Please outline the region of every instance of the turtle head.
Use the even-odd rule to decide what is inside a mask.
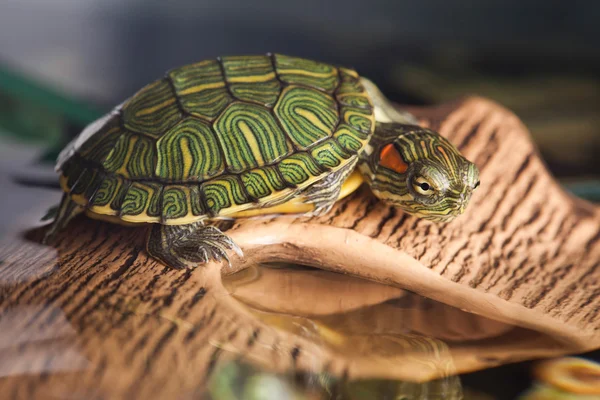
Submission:
[[[368,178],[372,190],[377,197],[400,208],[410,214],[433,221],[450,221],[464,212],[473,192],[479,185],[479,173],[477,167],[460,154],[456,147],[436,132],[413,125],[403,125],[395,124],[378,124],[371,145],[368,163],[370,171]]]

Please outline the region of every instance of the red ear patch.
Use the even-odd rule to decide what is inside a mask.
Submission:
[[[405,173],[408,168],[408,164],[403,160],[401,155],[395,147],[393,143],[391,143],[385,146],[384,146],[380,153],[380,165],[384,167],[399,173]]]

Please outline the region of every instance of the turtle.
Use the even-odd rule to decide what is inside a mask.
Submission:
[[[86,128],[61,151],[56,165],[63,196],[44,239],[48,241],[76,215],[84,212],[90,217],[116,223],[151,224],[145,248],[149,255],[174,268],[191,268],[213,260],[229,262],[228,251],[232,250],[243,256],[241,249],[211,221],[224,217],[237,218],[248,215],[303,211],[315,215],[327,213],[337,200],[366,182],[376,197],[412,215],[435,221],[449,221],[463,212],[480,180],[477,167],[460,154],[456,147],[438,133],[420,126],[413,115],[395,109],[373,83],[352,69],[292,56],[268,53],[261,55],[219,57],[172,69]]]

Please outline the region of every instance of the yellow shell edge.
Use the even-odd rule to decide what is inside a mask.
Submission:
[[[305,202],[305,197],[296,197],[285,203],[276,206],[252,209],[248,210],[253,204],[232,207],[220,211],[219,217],[224,217],[241,218],[272,214],[302,214],[307,213],[313,210],[313,205]],[[124,215],[118,216],[116,211],[107,206],[92,206],[86,210],[86,215],[94,219],[126,226],[130,226],[148,223],[160,223],[160,217],[151,217],[144,213],[139,215],[131,216]],[[355,169],[342,185],[341,191],[338,200],[340,200],[357,190],[359,186],[363,183],[363,179],[359,171]],[[188,224],[199,221],[207,217],[191,215],[166,221],[164,223],[168,225],[179,225]],[[72,196],[72,200],[83,206],[87,206],[87,200],[81,195]],[[64,191],[68,193],[66,185],[66,177],[60,176],[60,184]]]
[[[230,216],[237,218],[271,214],[300,214],[312,211],[314,208],[312,204],[306,203],[304,197],[297,197],[285,203],[275,206],[238,212]],[[355,169],[342,185],[341,191],[338,200],[340,200],[357,190],[359,186],[363,183],[363,179],[360,173]]]

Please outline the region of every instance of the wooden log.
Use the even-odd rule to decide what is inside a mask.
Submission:
[[[600,209],[566,194],[548,173],[518,118],[498,105],[482,98],[470,98],[438,107],[411,109],[423,124],[438,130],[453,142],[481,169],[481,186],[475,194],[466,214],[453,222],[439,225],[411,217],[380,202],[364,187],[338,204],[324,217],[272,216],[235,221],[229,232],[246,253],[243,259],[234,258],[232,269],[215,263],[194,270],[176,271],[149,258],[144,249],[145,228],[127,228],[82,218],[74,220],[51,248],[39,244],[43,232],[39,229],[3,242],[0,248],[0,328],[0,338],[1,391],[12,397],[42,398],[49,393],[58,396],[75,393],[87,397],[182,397],[202,394],[210,378],[226,360],[241,359],[271,371],[314,371],[347,380],[372,377],[421,381],[522,359],[583,351],[600,347]],[[272,277],[273,300],[263,294],[270,286],[255,286],[264,296],[252,296],[252,288],[237,296],[229,294],[230,281],[221,278],[264,262],[290,261],[393,286],[384,290],[374,284],[348,283],[357,290],[345,290],[348,307],[340,309],[319,302],[331,286],[314,284],[304,273],[295,278]],[[436,300],[436,305],[403,311],[393,307],[388,300],[412,298],[405,290]],[[293,319],[300,317],[323,328],[313,338],[295,330]],[[377,352],[373,344],[395,334],[393,351]],[[461,327],[436,324],[436,319],[462,323]],[[372,313],[371,319],[365,318],[365,309]],[[293,292],[294,301],[284,301]],[[306,291],[290,292],[302,286]]]
[[[408,216],[376,200],[365,187],[356,195],[341,201],[330,214],[319,218],[299,218],[281,217],[240,222],[232,230],[233,235],[251,251],[258,248],[263,255],[267,249],[301,258],[304,263],[388,284],[394,284],[447,304],[508,323],[544,332],[578,349],[586,350],[600,346],[599,320],[600,304],[600,208],[568,194],[559,186],[545,167],[529,137],[526,129],[514,114],[492,102],[481,98],[469,98],[458,102],[435,108],[410,110],[426,125],[438,130],[456,144],[467,157],[475,162],[481,171],[481,190],[476,191],[466,213],[454,222],[439,225]]]

